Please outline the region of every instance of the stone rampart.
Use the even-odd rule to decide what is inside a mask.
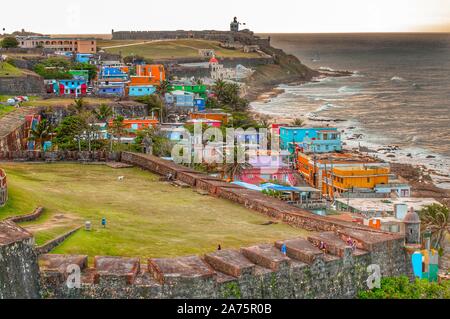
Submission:
[[[25,298],[37,298],[40,296],[39,287],[39,270],[37,260],[37,256],[34,249],[34,237],[28,232],[10,221],[0,222],[0,299]]]

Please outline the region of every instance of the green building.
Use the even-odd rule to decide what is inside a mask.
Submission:
[[[87,70],[69,70],[69,72],[73,77],[78,79],[82,78],[87,81],[91,80],[89,78],[89,71]]]
[[[202,98],[206,99],[207,97],[207,87],[206,85],[202,85],[194,84],[196,85],[188,84],[172,84],[168,86],[168,90],[169,92],[176,91],[183,91],[192,93],[197,94]]]

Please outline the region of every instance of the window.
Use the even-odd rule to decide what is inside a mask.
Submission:
[[[370,183],[371,180],[368,176],[367,181],[367,183]]]

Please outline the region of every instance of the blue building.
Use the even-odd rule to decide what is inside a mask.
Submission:
[[[65,80],[60,80],[53,82],[53,90],[55,94],[60,96],[67,95],[73,96],[75,97],[82,96],[86,95],[87,91],[87,83],[85,79],[69,79]]]
[[[105,79],[122,79],[124,80],[128,78],[128,74],[121,69],[117,67],[103,67],[101,71],[101,73],[100,78]]]
[[[183,91],[174,91],[165,95],[165,99],[168,104],[172,104],[178,107],[194,107],[194,93],[187,92]]]
[[[204,98],[197,98],[195,99],[194,100],[195,106],[197,107],[197,111],[205,111],[206,107],[206,102]]]
[[[75,58],[76,62],[83,63],[89,63],[89,62],[93,55],[91,54],[77,53]]]
[[[140,85],[138,86],[130,86],[129,89],[129,96],[144,96],[154,94],[156,91],[156,87],[152,85]]]
[[[321,153],[340,151],[342,150],[342,145],[340,132],[338,132],[337,128],[321,127],[317,128],[291,127],[280,127],[280,148],[283,150],[288,150],[292,153],[296,152],[294,147],[299,146],[304,152]]]
[[[108,85],[99,85],[97,89],[97,93],[98,95],[111,96],[124,96],[125,92],[125,88],[123,84],[119,84],[113,85],[115,84],[110,84]]]

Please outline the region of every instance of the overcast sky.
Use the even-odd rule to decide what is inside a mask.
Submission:
[[[7,32],[24,29],[42,33],[58,34],[67,33],[110,33],[111,29],[120,30],[174,30],[178,29],[193,30],[215,29],[227,30],[232,17],[237,16],[247,27],[256,32],[412,32],[423,31],[450,32],[450,0],[269,0],[189,0],[171,0],[167,1],[143,0],[78,0],[72,1],[50,0],[23,1],[17,0],[0,0],[0,29],[6,28]]]

